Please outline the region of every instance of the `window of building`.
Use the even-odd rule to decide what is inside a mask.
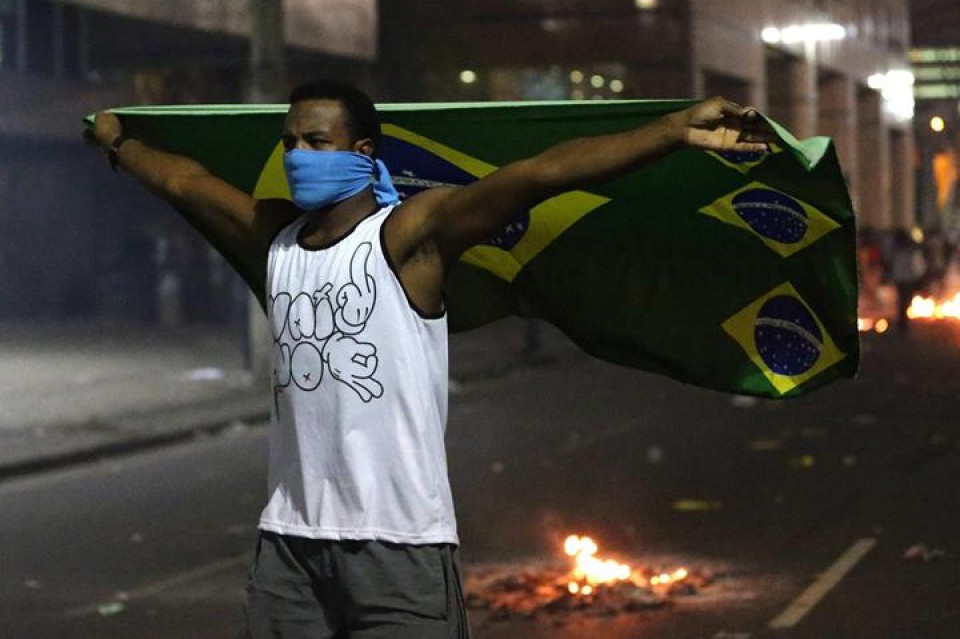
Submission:
[[[571,67],[552,66],[547,68],[506,68],[494,69],[490,74],[489,90],[491,99],[500,101],[523,100],[600,100],[621,98],[630,91],[626,84],[626,69],[621,63],[587,63]]]

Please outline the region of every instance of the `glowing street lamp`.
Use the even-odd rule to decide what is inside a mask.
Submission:
[[[785,44],[810,43],[842,40],[846,38],[848,32],[844,26],[836,23],[809,23],[800,25],[791,25],[784,27],[766,27],[761,32],[761,39],[768,44]]]
[[[885,110],[901,122],[913,119],[915,103],[913,92],[915,78],[913,72],[906,70],[890,70],[885,73],[877,73],[868,77],[867,81],[868,87],[881,92]]]

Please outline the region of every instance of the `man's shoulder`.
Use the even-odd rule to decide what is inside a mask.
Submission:
[[[403,201],[401,205],[396,207],[395,214],[390,217],[401,220],[401,224],[406,223],[414,223],[428,219],[437,213],[441,208],[445,200],[453,193],[462,188],[454,186],[444,186],[423,190]]]
[[[436,221],[443,212],[444,201],[460,187],[435,187],[420,192],[408,198],[395,208],[386,221],[384,227],[384,235],[387,243],[387,247],[396,263],[404,265],[413,255],[437,254],[433,235]]]

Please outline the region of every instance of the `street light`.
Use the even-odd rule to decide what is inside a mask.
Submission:
[[[868,77],[867,81],[868,87],[881,92],[885,110],[892,115],[899,121],[907,121],[912,119],[914,115],[915,100],[913,93],[915,78],[913,72],[906,70],[890,70],[884,73],[877,73]]]
[[[768,44],[792,44],[842,40],[846,38],[847,32],[845,26],[835,23],[810,23],[799,25],[789,25],[785,27],[766,27],[761,32],[761,39]]]

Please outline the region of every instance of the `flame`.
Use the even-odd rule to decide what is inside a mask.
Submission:
[[[681,568],[671,573],[662,573],[659,575],[652,577],[650,580],[651,585],[669,585],[686,579],[689,575],[688,570]]]
[[[858,330],[862,333],[875,332],[879,334],[885,333],[890,327],[889,321],[884,318],[858,318]]]
[[[574,559],[574,564],[567,587],[571,595],[589,596],[594,593],[596,587],[630,580],[638,587],[666,585],[682,581],[688,577],[689,573],[685,568],[678,569],[671,573],[663,573],[648,579],[638,571],[632,570],[630,566],[609,559],[605,560],[596,557],[599,547],[594,540],[586,536],[570,535],[564,541],[564,553]]]
[[[933,297],[914,296],[907,311],[907,316],[911,319],[960,319],[960,292],[956,292],[952,297],[938,303]]]
[[[575,558],[575,567],[572,574],[577,581],[585,582],[590,586],[601,584],[607,584],[628,579],[632,572],[629,566],[612,560],[602,560],[595,557],[599,547],[590,537],[571,535],[565,540],[564,549],[567,555]],[[586,590],[586,585],[581,591]]]

